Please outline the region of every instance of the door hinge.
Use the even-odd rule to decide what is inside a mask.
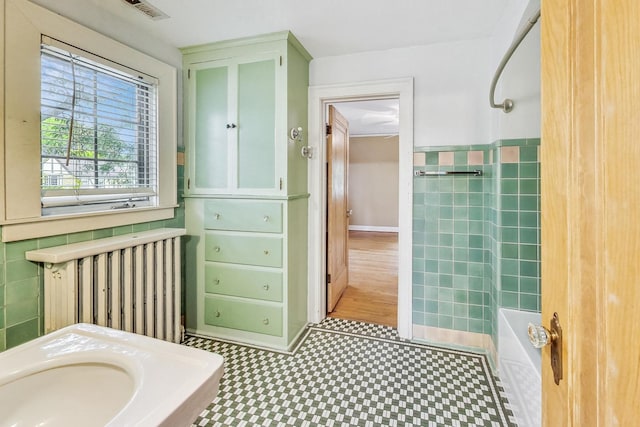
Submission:
[[[328,124],[326,126],[326,135],[331,135],[332,133],[332,126]]]
[[[283,64],[283,58],[281,55],[279,58],[279,63],[281,67]]]
[[[187,72],[188,75],[188,79],[190,79],[191,75],[191,71],[189,68]]]
[[[331,274],[327,274],[327,283],[331,283]]]
[[[283,178],[280,178],[279,181],[279,189],[282,190],[283,188]]]

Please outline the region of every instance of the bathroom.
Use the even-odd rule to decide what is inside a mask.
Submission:
[[[314,55],[309,67],[309,87],[324,87],[412,78],[411,192],[404,207],[413,217],[404,231],[408,245],[403,252],[405,265],[410,265],[399,285],[399,293],[408,299],[398,318],[402,336],[452,347],[484,351],[497,370],[499,308],[539,313],[541,309],[540,150],[541,133],[540,24],[535,25],[513,56],[499,82],[495,99],[514,98],[515,108],[510,114],[488,108],[488,85],[498,64],[520,26],[540,7],[535,1],[497,1],[492,2],[496,17],[476,34],[402,46],[390,46],[381,41],[378,47],[354,53],[330,49]],[[24,258],[27,251],[156,229],[185,227],[185,203],[181,196],[185,187],[184,144],[181,135],[182,119],[178,119],[177,173],[175,183],[179,206],[172,217],[97,229],[86,228],[53,236],[3,242],[0,256],[0,350],[9,349],[44,335],[43,267]],[[40,0],[34,2],[171,65],[182,71],[182,54],[177,48],[193,44],[186,35],[172,43],[154,36],[153,25],[164,25],[133,15],[124,3],[107,7],[93,2],[90,8],[78,1],[59,2]],[[481,177],[413,177],[413,171],[482,169]],[[218,33],[218,40],[278,31],[261,21],[252,34]],[[295,21],[289,27],[311,51],[314,42],[305,43],[303,29],[296,30]],[[171,10],[169,2],[151,1],[162,9]],[[181,117],[185,107],[176,101],[177,118]],[[310,124],[308,145],[315,145]],[[309,299],[318,290],[310,284]],[[241,12],[227,5],[224,12]],[[178,100],[183,93],[178,84]],[[312,301],[309,312],[315,313]]]

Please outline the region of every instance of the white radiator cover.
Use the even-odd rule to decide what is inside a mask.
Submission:
[[[164,228],[26,252],[26,259],[44,263],[44,317],[45,333],[79,322],[91,323],[145,335],[179,344],[182,334],[180,316],[181,303],[180,236],[187,234],[185,229]]]

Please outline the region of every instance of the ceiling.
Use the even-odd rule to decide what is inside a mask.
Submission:
[[[123,0],[86,0],[97,10],[116,16],[173,46],[181,47],[290,29],[315,58],[436,43],[490,37],[510,0],[320,0],[144,0],[168,15],[168,19],[154,21],[130,6]],[[42,4],[53,3],[48,0],[35,0]]]
[[[340,113],[346,118],[349,123],[349,132],[350,136],[384,136],[397,135],[399,132],[399,99],[382,99],[380,100],[373,100],[342,102],[333,104]]]

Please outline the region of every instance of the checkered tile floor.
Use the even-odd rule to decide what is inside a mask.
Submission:
[[[329,318],[318,325],[311,325],[293,353],[282,353],[203,338],[188,336],[183,344],[222,354],[225,359],[225,371],[217,398],[194,421],[194,426],[498,426],[514,426],[513,417],[496,379],[492,376],[485,356],[413,343],[399,339],[394,328]]]

